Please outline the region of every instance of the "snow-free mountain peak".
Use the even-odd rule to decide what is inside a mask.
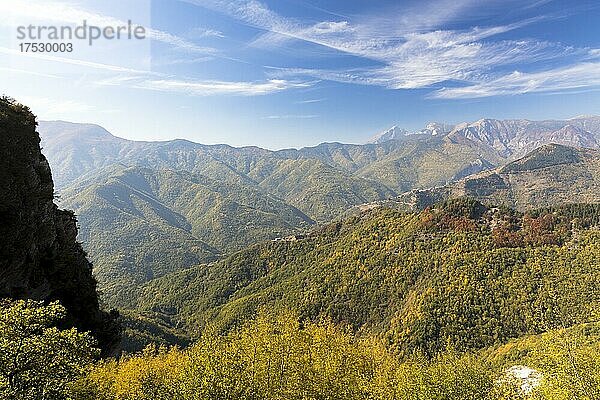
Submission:
[[[457,143],[467,140],[492,149],[504,158],[515,159],[545,144],[554,143],[577,147],[600,148],[600,117],[594,116],[581,116],[566,120],[555,120],[535,121],[524,119],[503,120],[483,118],[473,122],[464,122],[454,126],[441,123],[430,123],[423,129],[414,133],[436,136],[445,136],[450,140]],[[375,136],[370,142],[379,144],[392,140],[397,140],[412,134],[395,126],[389,130]]]
[[[410,134],[406,129],[402,129],[396,125],[395,125],[390,128],[373,136],[368,142],[373,144],[382,143],[391,140],[397,140],[402,138],[409,134]]]

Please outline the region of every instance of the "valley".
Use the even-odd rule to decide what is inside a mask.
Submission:
[[[118,292],[172,272],[208,262],[257,242],[309,231],[314,227],[346,215],[349,209],[364,204],[405,202],[406,196],[433,200],[464,195],[478,198],[477,191],[493,191],[494,175],[474,181],[476,174],[502,167],[536,146],[552,143],[597,148],[600,135],[600,118],[588,117],[565,121],[483,120],[451,127],[447,124],[429,124],[427,128],[414,134],[405,131],[389,139],[384,135],[370,144],[360,145],[325,143],[314,147],[273,151],[252,147],[236,148],[225,145],[204,145],[182,140],[163,142],[135,142],[115,137],[99,126],[64,122],[39,122],[42,145],[52,167],[61,204],[77,213],[81,228],[80,237],[95,265],[95,271],[109,304],[118,304]],[[516,196],[500,190],[490,198],[514,208],[527,201],[532,206],[554,205],[555,198],[510,200],[505,196]],[[580,202],[595,201],[595,181],[582,181]],[[466,180],[468,187],[482,187],[474,190],[457,188]],[[585,170],[576,170],[573,175],[589,175]],[[556,195],[569,197],[564,188]],[[430,187],[444,187],[432,193]],[[565,182],[573,177],[562,174]],[[143,245],[139,244],[138,237],[144,237]],[[519,182],[507,184],[516,187]]]
[[[108,321],[97,326],[121,337],[119,350],[134,355],[95,365],[68,390],[79,398],[120,397],[116,374],[124,374],[128,388],[141,370],[156,377],[140,386],[183,399],[201,392],[209,396],[234,391],[297,393],[301,388],[326,386],[350,399],[364,395],[409,397],[421,389],[427,398],[434,390],[497,400],[539,387],[552,391],[567,387],[570,394],[579,389],[568,374],[583,373],[579,366],[565,363],[565,356],[592,365],[598,346],[597,309],[600,305],[600,235],[600,155],[591,141],[588,148],[572,145],[545,142],[520,158],[508,140],[502,146],[489,134],[459,136],[458,131],[409,134],[380,143],[363,145],[323,144],[313,148],[280,151],[201,145],[189,142],[132,142],[114,137],[97,126],[42,122],[49,158],[62,182],[56,197],[72,225],[73,255],[86,267],[80,271],[88,288],[96,285],[83,249],[88,250],[100,291],[98,305],[118,308],[108,313],[97,308],[93,314]],[[272,373],[272,363],[282,366],[277,373],[295,380],[310,370],[319,371],[302,385],[267,384],[256,368]],[[15,302],[6,304],[8,319],[29,312],[41,319],[54,305]],[[8,114],[17,112],[29,117],[27,108],[7,102]],[[528,374],[529,380],[503,381],[504,374]],[[349,370],[333,360],[353,359]],[[88,364],[92,353],[83,353],[79,362]],[[80,309],[66,298],[69,313]],[[50,179],[42,189],[49,193],[54,189]],[[446,381],[462,383],[454,389],[444,386]],[[280,349],[296,349],[281,359]],[[315,355],[313,360],[301,358],[303,351]],[[54,249],[41,260],[55,258]],[[237,355],[253,358],[249,365]],[[405,383],[396,383],[396,372]],[[339,386],[345,378],[354,382]],[[64,346],[82,346],[66,341]]]
[[[600,2],[596,0],[393,0],[365,1],[317,0],[0,0],[0,400],[600,400]]]

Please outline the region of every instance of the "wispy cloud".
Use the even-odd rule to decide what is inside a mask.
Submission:
[[[194,28],[189,32],[187,36],[198,39],[203,38],[225,38],[225,35],[220,31],[213,29],[207,28],[197,27],[195,28]]]
[[[61,63],[97,69],[117,74],[92,82],[102,86],[119,86],[158,91],[181,93],[198,96],[223,95],[253,96],[270,94],[290,89],[311,87],[315,82],[304,82],[281,79],[271,79],[261,82],[249,81],[226,81],[210,80],[202,81],[196,80],[174,79],[165,74],[127,68],[113,65],[68,58],[40,53],[24,53],[24,56],[45,61]],[[40,75],[46,77],[55,76],[47,74],[39,74],[34,71],[4,68],[7,72]],[[22,55],[17,50],[0,47],[0,53],[13,55],[17,54]]]
[[[324,98],[320,98],[318,99],[309,99],[295,102],[297,103],[295,104],[309,104],[321,102],[327,100]]]
[[[310,83],[293,82],[277,79],[272,79],[264,82],[243,82],[221,81],[194,81],[172,80],[145,80],[137,84],[137,87],[154,90],[178,92],[201,96],[223,94],[249,96],[263,95],[282,91],[293,88],[304,88],[310,86]]]
[[[111,64],[100,63],[77,59],[69,58],[41,53],[23,53],[15,49],[11,49],[3,47],[0,47],[0,53],[17,56],[53,62],[73,65],[87,67],[106,71],[122,73],[145,74],[153,74],[152,72],[113,65]]]
[[[466,40],[467,33],[437,31],[431,33],[411,35],[401,46],[396,47],[380,60],[388,59],[382,67],[356,68],[341,70],[295,69],[272,69],[273,76],[289,76],[300,75],[341,82],[380,86],[392,89],[407,89],[426,88],[449,81],[476,82],[484,78],[494,69],[541,61],[561,58],[568,54],[576,54],[576,50],[554,45],[550,43],[525,41],[515,42],[480,43]],[[475,30],[470,34],[479,35],[479,31]]]
[[[89,25],[93,25],[101,27],[112,26],[122,26],[127,25],[127,22],[105,15],[89,11],[69,3],[59,1],[45,0],[30,0],[26,1],[20,1],[18,5],[5,1],[0,1],[0,23],[11,25],[15,20],[19,20],[24,18],[28,21],[34,20],[49,22],[47,21],[60,22],[70,24],[80,24],[85,20]],[[165,43],[181,50],[195,53],[210,54],[215,54],[217,50],[209,47],[199,46],[187,40],[164,31],[154,29],[145,26],[146,36],[150,39]]]
[[[305,88],[311,86],[311,82],[294,82],[285,80],[275,79],[259,82],[231,81],[224,81],[208,80],[204,81],[175,79],[150,79],[146,77],[123,76],[106,79],[98,82],[98,84],[105,85],[112,85],[133,87],[134,88],[168,92],[181,93],[197,96],[225,95],[252,96],[265,95],[295,88]]]
[[[0,52],[12,56],[30,58],[51,62],[89,68],[105,72],[107,76],[93,80],[94,84],[130,87],[140,89],[179,93],[198,96],[216,95],[220,94],[227,95],[252,96],[279,92],[289,89],[307,87],[312,84],[281,79],[272,79],[256,82],[213,80],[202,80],[176,79],[169,75],[111,64],[40,53],[22,53],[14,49],[0,47]],[[18,7],[6,2],[0,2],[0,24],[11,25],[17,20],[37,21],[46,22],[50,21],[65,24],[80,24],[85,20],[88,24],[102,27],[127,25],[124,21],[105,15],[83,9],[76,5],[64,1],[34,0],[20,3]],[[170,63],[193,63],[211,60],[218,52],[214,48],[199,46],[184,38],[145,26],[147,38],[165,43],[183,51],[186,56],[193,53],[193,57],[181,57],[173,59]],[[207,37],[225,37],[219,30],[197,28],[192,33],[192,38]],[[18,73],[37,74],[36,72],[15,68],[9,72]],[[52,113],[58,112],[56,103],[47,102],[48,105],[53,104],[53,108],[45,107]],[[46,106],[38,98],[37,103],[42,107]]]
[[[285,115],[271,115],[263,117],[262,119],[269,119],[273,120],[284,119],[311,119],[320,117],[318,115],[310,114],[302,115],[304,114],[287,114]]]
[[[199,57],[184,57],[178,58],[164,57],[160,58],[154,57],[152,62],[153,66],[163,66],[184,65],[188,65],[193,64],[204,63],[215,60],[215,58],[211,56],[203,56]]]
[[[95,110],[93,106],[80,102],[76,101],[45,97],[29,96],[18,96],[17,100],[22,103],[28,105],[37,115],[39,112],[41,117],[47,119],[69,117],[77,113],[82,113]]]
[[[343,19],[306,24],[280,15],[258,0],[185,0],[191,3],[218,10],[246,24],[267,31],[264,35],[253,41],[252,46],[280,46],[292,40],[299,40],[372,61],[374,65],[369,67],[326,70],[315,68],[271,68],[269,72],[273,78],[282,79],[301,76],[364,85],[375,85],[391,89],[408,89],[429,88],[435,90],[452,82],[468,87],[482,87],[493,86],[499,71],[513,70],[525,64],[535,71],[537,63],[555,62],[565,64],[581,62],[588,55],[588,50],[533,39],[513,40],[499,40],[495,37],[550,18],[545,15],[500,25],[457,30],[443,28],[451,22],[455,23],[488,8],[524,5],[519,0],[495,1],[456,0],[428,1],[419,2],[418,6],[393,13],[394,19],[388,15],[376,15],[362,18],[357,22]],[[555,80],[548,83],[547,88],[554,82],[556,91],[564,87]],[[453,88],[435,95],[455,93]],[[545,1],[541,1],[529,6],[536,7],[542,5]],[[520,90],[516,84],[512,90]]]
[[[52,78],[57,79],[61,77],[57,75],[40,72],[21,69],[16,68],[0,67],[0,71],[2,71],[8,73],[12,73],[29,75],[47,78]],[[2,48],[0,48],[0,53],[2,50]]]
[[[403,44],[421,33],[433,34],[440,32],[450,35],[454,31],[445,31],[437,27],[476,4],[482,3],[474,0],[446,0],[434,2],[430,1],[419,2],[419,6],[409,10],[397,10],[391,19],[389,14],[377,17],[367,17],[363,23],[353,23],[347,20],[331,21],[323,21],[312,24],[303,24],[295,20],[281,16],[257,0],[236,0],[232,1],[216,0],[185,0],[188,2],[220,11],[247,24],[284,37],[313,43],[358,56],[384,62],[404,47],[408,47]],[[447,44],[463,44],[516,29],[539,20],[539,17],[512,24],[482,29],[478,28],[465,32],[456,32],[456,37]],[[430,45],[441,44],[430,41]]]
[[[488,81],[463,87],[445,88],[435,91],[431,97],[442,99],[473,98],[518,94],[544,92],[556,92],[576,90],[587,88],[600,88],[600,62],[590,62],[538,72],[526,73],[517,71]]]
[[[524,4],[522,0],[425,0],[414,6],[367,16],[351,17],[330,13],[325,17],[333,19],[308,23],[282,16],[258,0],[183,0],[189,3],[217,10],[248,25],[261,29],[265,32],[251,43],[255,46],[280,46],[296,40],[311,43],[330,52],[363,59],[358,69],[352,64],[345,68],[335,69],[283,67],[279,68],[267,67],[267,79],[262,81],[194,80],[101,63],[42,54],[23,54],[0,46],[0,52],[102,70],[115,75],[97,82],[104,85],[122,85],[142,89],[173,92],[201,96],[222,94],[246,96],[261,95],[314,85],[314,78],[355,84],[379,86],[390,89],[430,89],[432,98],[456,98],[479,97],[516,93],[561,91],[594,87],[600,76],[597,66],[598,49],[582,49],[534,39],[500,40],[498,36],[538,22],[548,17],[526,18],[516,22],[465,29],[448,29],[459,21],[467,20],[487,7]],[[0,23],[9,23],[9,17],[14,15],[46,21],[60,21],[72,24],[87,20],[89,24],[101,26],[124,25],[123,21],[81,8],[65,1],[51,0],[31,0],[15,6],[0,1]],[[192,40],[200,38],[223,38],[222,32],[206,27],[197,27],[182,37],[147,27],[147,36],[182,51],[160,65],[168,65],[205,62],[224,55],[214,48],[196,45]],[[547,0],[528,3],[533,8],[544,4]],[[548,69],[548,64],[559,64],[560,68]],[[318,100],[301,101],[297,104],[314,103]],[[19,71],[23,73],[36,73],[32,71]],[[529,72],[506,72],[517,70]]]

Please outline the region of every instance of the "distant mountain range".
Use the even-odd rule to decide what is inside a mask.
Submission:
[[[414,134],[420,134],[436,136],[437,135],[444,135],[452,131],[455,126],[442,123],[432,122],[427,124],[425,128],[416,132],[412,132],[401,128],[396,125],[380,133],[373,136],[367,143],[382,143],[391,140],[396,140],[400,139],[404,136]]]
[[[502,205],[522,211],[543,207],[550,207],[561,204],[578,203],[600,203],[600,150],[577,148],[554,144],[549,144],[534,150],[522,158],[495,169],[481,172],[442,186],[425,189],[417,189],[403,194],[393,199],[375,202],[358,206],[355,211],[364,210],[382,206],[409,211],[420,210],[445,200],[470,197],[489,205]]]
[[[429,124],[424,130],[411,134],[395,128],[366,145],[326,143],[313,147],[275,151],[252,147],[235,148],[227,145],[204,145],[182,140],[159,142],[137,142],[116,137],[97,125],[68,123],[60,121],[39,122],[43,151],[49,161],[63,207],[73,209],[78,216],[81,228],[80,236],[95,265],[95,272],[109,300],[114,300],[130,287],[174,271],[214,259],[253,243],[304,232],[312,225],[331,221],[358,205],[389,200],[408,192],[448,186],[466,177],[504,166],[538,147],[551,143],[577,147],[597,148],[600,141],[600,117],[581,117],[565,121],[485,120],[450,127],[444,124]],[[554,198],[569,200],[565,194]]]
[[[472,123],[462,123],[454,126],[440,123],[430,123],[422,130],[415,132],[410,132],[395,126],[373,137],[369,143],[383,143],[390,140],[397,140],[409,135],[444,135],[451,139],[459,141],[466,138],[491,147],[501,156],[505,158],[514,158],[522,156],[540,146],[544,144],[553,143],[576,147],[598,148],[600,144],[600,117],[592,116],[582,116],[567,120],[551,120],[543,121],[482,119]]]

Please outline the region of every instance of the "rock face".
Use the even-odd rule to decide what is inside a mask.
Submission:
[[[448,135],[451,139],[464,138],[489,146],[496,150],[500,155],[509,159],[516,159],[546,144],[560,144],[573,147],[599,148],[600,131],[598,127],[598,117],[583,117],[564,121],[551,121],[507,120],[483,119],[473,123],[457,125]]]
[[[53,183],[50,168],[46,159],[41,153],[39,136],[36,130],[35,116],[25,107],[0,97],[0,297],[25,298],[49,301],[58,300],[66,307],[68,314],[64,324],[68,326],[74,326],[83,331],[90,331],[97,339],[105,354],[114,353],[119,346],[120,332],[115,313],[106,313],[100,309],[95,280],[92,275],[92,266],[81,246],[76,240],[77,232],[76,219],[71,211],[60,210],[54,203]]]

